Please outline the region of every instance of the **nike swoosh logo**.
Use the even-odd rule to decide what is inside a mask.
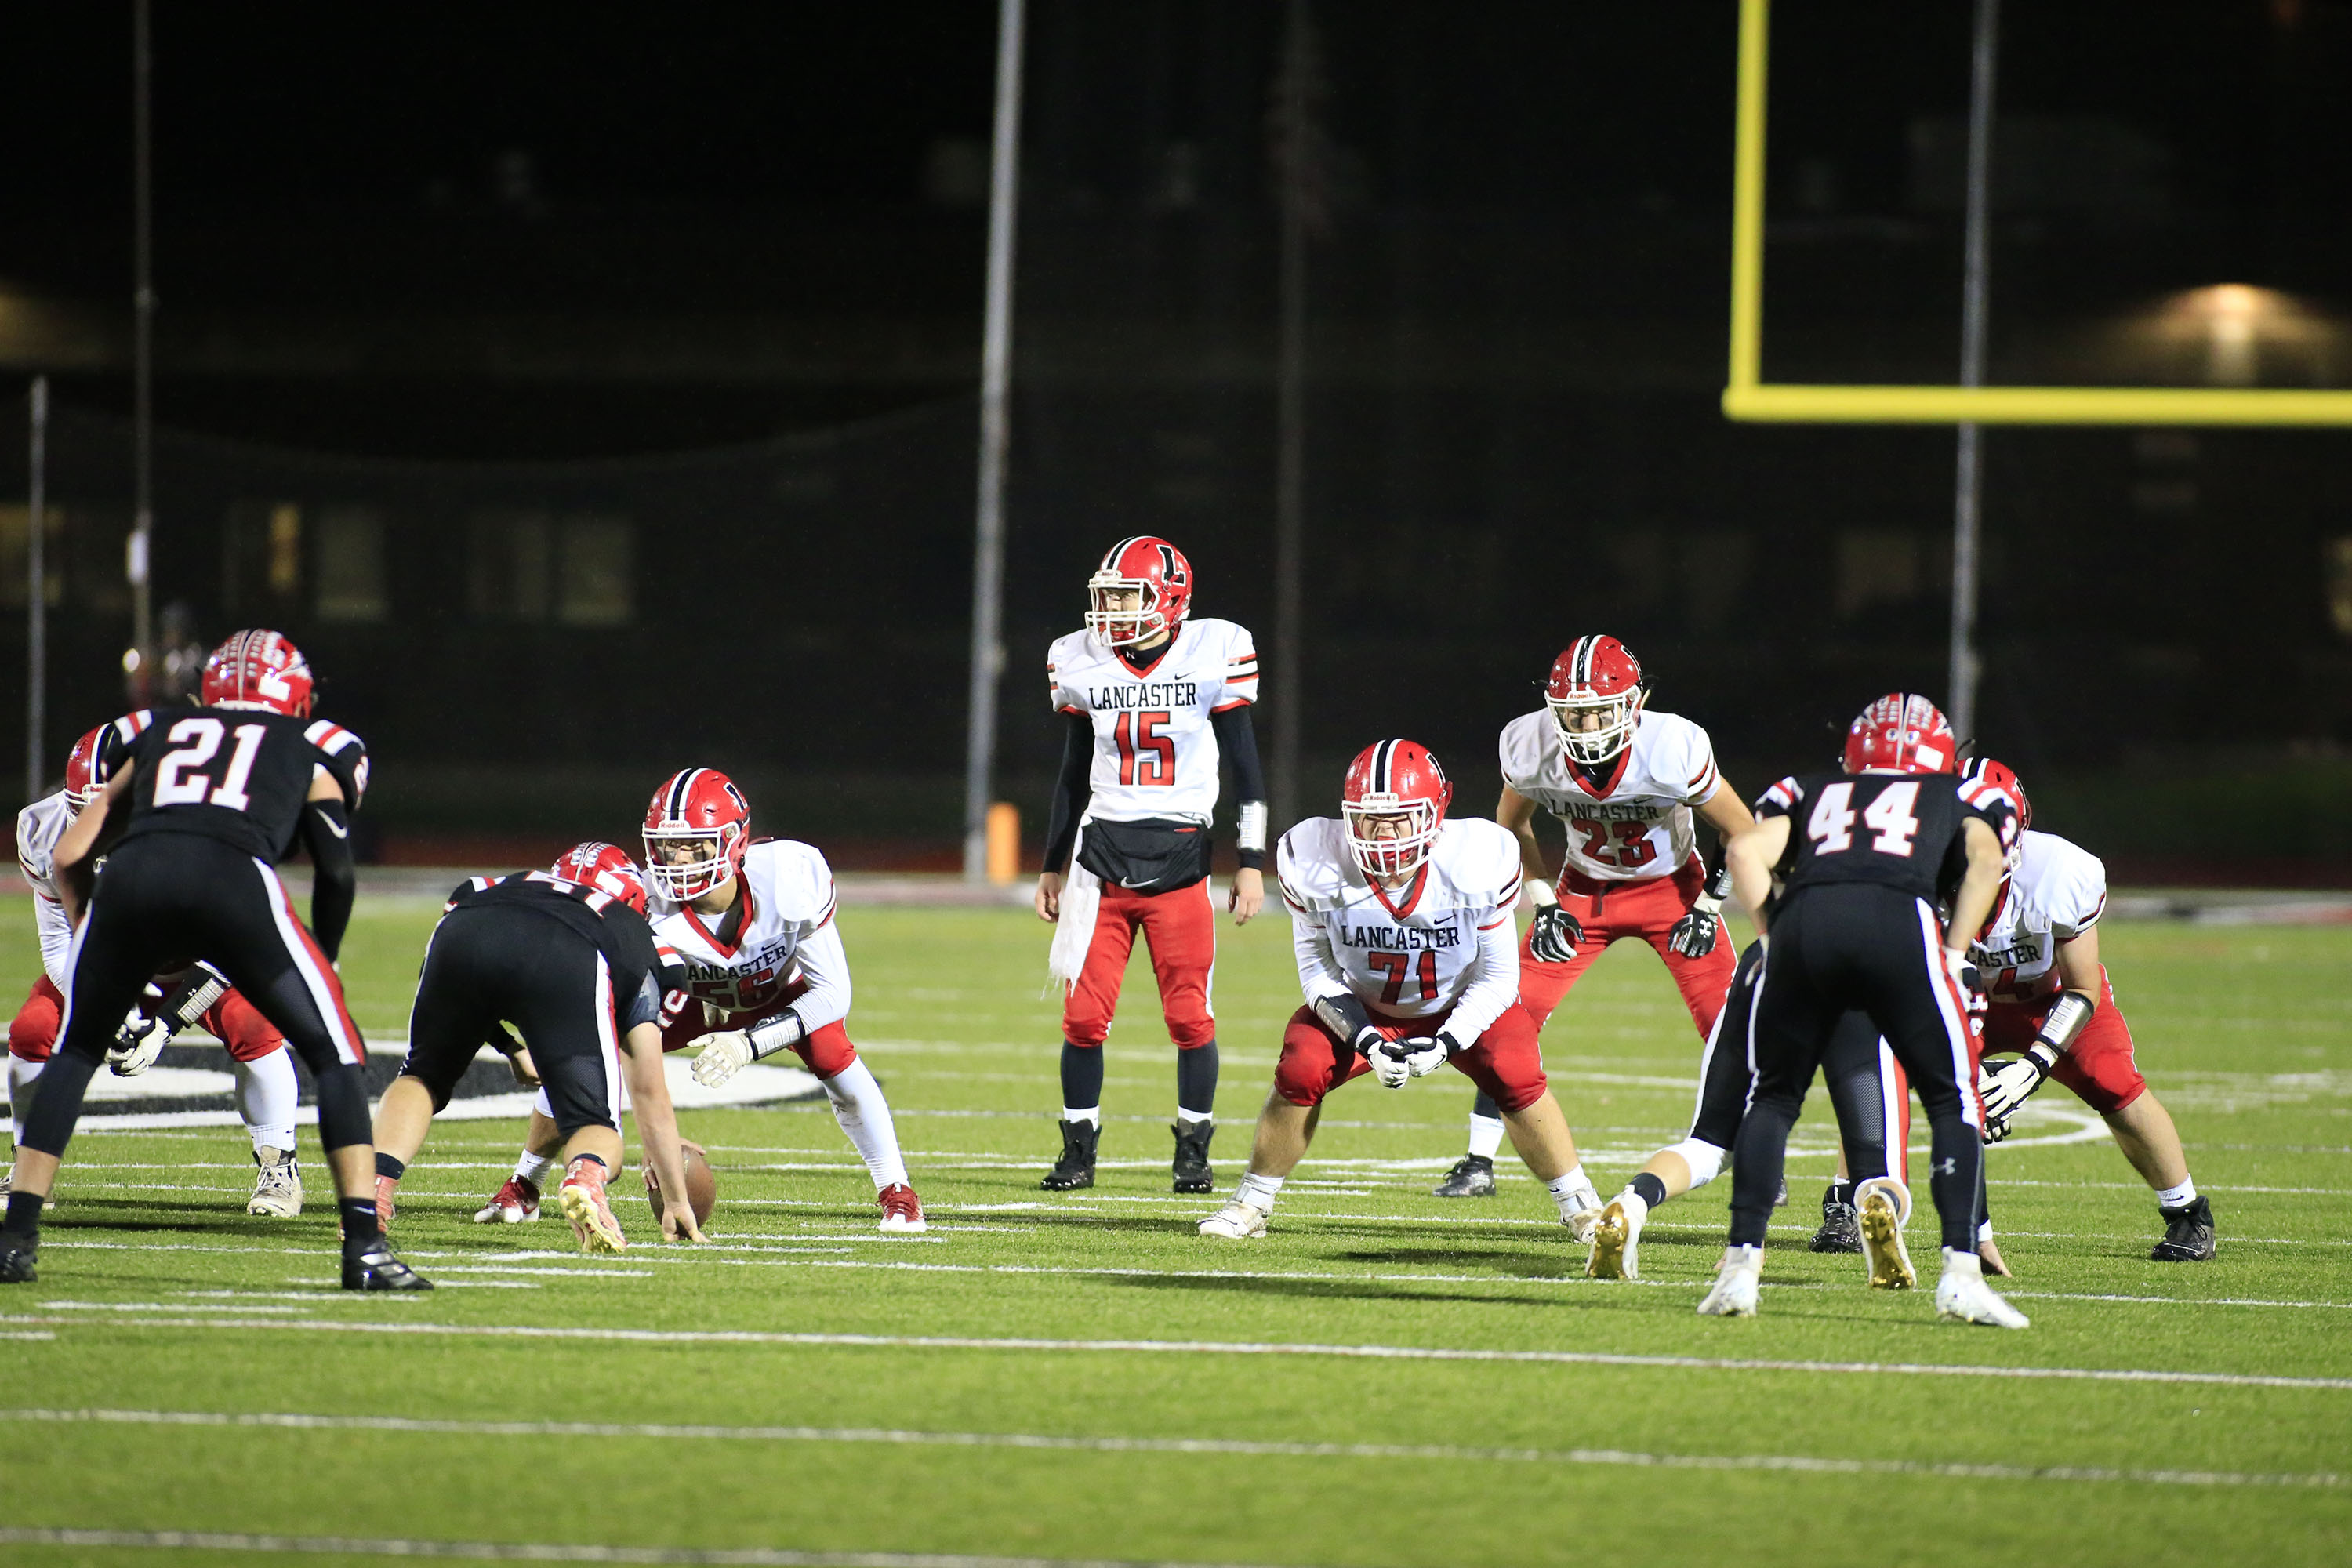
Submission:
[[[318,820],[339,839],[347,839],[349,836],[347,827],[338,825],[331,819],[322,814]]]

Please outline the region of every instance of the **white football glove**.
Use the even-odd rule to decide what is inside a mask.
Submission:
[[[1413,1076],[1405,1058],[1397,1045],[1392,1045],[1378,1036],[1375,1030],[1365,1033],[1373,1037],[1360,1042],[1359,1047],[1363,1052],[1374,1076],[1384,1088],[1400,1089]]]
[[[1424,1076],[1447,1061],[1453,1053],[1453,1044],[1447,1037],[1440,1035],[1433,1037],[1413,1037],[1397,1043],[1397,1047],[1404,1052],[1404,1064],[1411,1077],[1418,1079]]]
[[[696,1082],[705,1088],[715,1089],[723,1085],[754,1059],[754,1053],[748,1035],[745,1031],[732,1030],[703,1035],[693,1041],[700,1050],[690,1069]]]
[[[2005,1137],[2011,1115],[2044,1083],[2055,1060],[2055,1054],[2038,1040],[2017,1060],[1980,1075],[1979,1091],[1989,1127],[1995,1122],[2000,1123]]]
[[[128,1015],[105,1058],[110,1069],[116,1076],[131,1077],[142,1074],[153,1066],[174,1032],[171,1021],[163,1017],[149,1017],[136,1008]]]

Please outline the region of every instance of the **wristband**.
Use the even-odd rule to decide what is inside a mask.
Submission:
[[[2046,1044],[2053,1053],[2062,1053],[2067,1050],[2095,1011],[2095,1003],[2082,992],[2069,991],[2063,994],[2047,1013],[2037,1033],[2037,1043]]]
[[[1444,1048],[1447,1058],[1450,1060],[1458,1056],[1465,1047],[1449,1032],[1441,1030],[1434,1037]]]
[[[806,1028],[795,1010],[787,1009],[782,1013],[753,1024],[746,1033],[755,1061],[796,1044],[805,1037]]]
[[[1735,887],[1728,862],[1717,867],[1710,875],[1705,887],[1699,907],[1708,908],[1710,912],[1720,908],[1721,904],[1731,896]]]
[[[1251,800],[1240,803],[1237,813],[1237,847],[1239,850],[1263,852],[1265,847],[1267,826],[1267,805],[1265,802]]]
[[[1528,878],[1524,880],[1523,889],[1538,909],[1552,907],[1558,903],[1556,892],[1549,882],[1539,878]]]

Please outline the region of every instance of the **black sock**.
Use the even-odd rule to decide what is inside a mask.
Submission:
[[[1105,1071],[1103,1051],[1098,1047],[1083,1047],[1066,1041],[1061,1053],[1060,1074],[1064,1108],[1070,1110],[1091,1110],[1099,1107]]]
[[[372,1196],[356,1198],[345,1197],[338,1200],[341,1218],[343,1241],[347,1249],[353,1249],[381,1238],[382,1231],[375,1202]]]
[[[405,1163],[379,1150],[374,1156],[376,1175],[397,1182],[404,1175]]]
[[[1502,1112],[1498,1105],[1482,1089],[1475,1098],[1472,1116],[1489,1120],[1502,1120]]]
[[[574,1157],[574,1160],[593,1160],[606,1171],[608,1177],[610,1173],[610,1168],[602,1157],[592,1152],[584,1152]],[[566,1162],[567,1169],[572,1162]]]
[[[1177,1098],[1180,1110],[1200,1116],[1206,1116],[1213,1112],[1218,1081],[1219,1061],[1217,1042],[1213,1038],[1202,1046],[1177,1052]]]
[[[1642,1198],[1649,1207],[1654,1208],[1669,1200],[1663,1181],[1654,1173],[1643,1172],[1636,1174],[1629,1184],[1635,1194]]]
[[[1822,1200],[1822,1209],[1825,1216],[1835,1207],[1853,1207],[1853,1183],[1846,1178],[1832,1178],[1825,1189]]]
[[[46,1195],[14,1189],[8,1195],[5,1221],[0,1224],[0,1231],[12,1236],[29,1239],[37,1236],[41,1210],[46,1202]]]

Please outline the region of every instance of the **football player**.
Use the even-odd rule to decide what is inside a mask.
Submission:
[[[258,1173],[247,1212],[263,1217],[294,1217],[300,1214],[304,1194],[296,1151],[295,1121],[299,1088],[282,1036],[215,970],[200,963],[150,981],[106,1056],[117,1076],[134,1077],[150,1068],[178,1029],[198,1024],[224,1042],[233,1064],[237,1108],[249,1133]],[[73,933],[53,879],[51,861],[56,843],[106,780],[110,763],[152,722],[152,713],[142,710],[82,735],[68,753],[64,788],[26,807],[17,817],[17,845],[21,873],[31,886],[44,971],[8,1028],[8,1093],[18,1134],[37,1079],[52,1054],[61,1024]],[[324,951],[335,952],[347,917],[352,876],[347,845],[336,842],[314,880],[313,925]]]
[[[1696,816],[1726,840],[1753,821],[1736,791],[1719,774],[1706,730],[1683,717],[1645,709],[1649,689],[1637,658],[1613,636],[1580,637],[1555,659],[1545,687],[1545,710],[1520,716],[1503,730],[1499,748],[1504,785],[1495,819],[1517,836],[1534,914],[1522,947],[1521,1002],[1540,1028],[1575,982],[1609,946],[1629,938],[1647,943],[1665,962],[1702,1040],[1708,1038],[1734,971],[1733,952],[1721,940],[1722,905],[1730,889],[1719,858],[1710,871],[1694,846]],[[1493,1159],[1504,1132],[1493,1102],[1482,1096],[1472,1109],[1468,1151],[1434,1192],[1439,1196],[1484,1196],[1494,1193]],[[1550,812],[1567,829],[1567,847],[1556,890],[1531,826],[1538,807]]]
[[[1487,821],[1446,821],[1451,788],[1435,759],[1412,741],[1387,740],[1361,752],[1345,774],[1341,817],[1307,819],[1286,832],[1277,852],[1277,878],[1293,921],[1295,950],[1305,1001],[1287,1025],[1272,1090],[1260,1115],[1248,1167],[1233,1199],[1198,1226],[1204,1237],[1263,1237],[1279,1189],[1307,1150],[1326,1094],[1367,1071],[1391,1089],[1449,1063],[1496,1100],[1521,1156],[1555,1198],[1561,1221],[1587,1241],[1601,1203],[1581,1168],[1567,1122],[1544,1078],[1535,1023],[1519,1002],[1519,960],[1512,918],[1521,882],[1518,848],[1510,834]]]
[[[1114,544],[1089,580],[1086,628],[1056,639],[1048,651],[1049,700],[1066,722],[1063,760],[1050,810],[1045,863],[1033,902],[1041,920],[1057,923],[1048,967],[1066,995],[1063,1017],[1061,1154],[1040,1185],[1057,1192],[1092,1187],[1100,1131],[1103,1050],[1138,930],[1146,937],[1178,1066],[1172,1185],[1176,1193],[1211,1193],[1215,1184],[1208,1156],[1219,1064],[1212,998],[1216,923],[1207,883],[1220,756],[1230,760],[1236,776],[1239,866],[1226,906],[1239,926],[1262,909],[1266,799],[1249,711],[1258,694],[1259,668],[1251,633],[1230,621],[1189,616],[1194,584],[1187,558],[1166,541],[1146,535]]]
[[[398,1182],[485,1038],[510,1022],[520,1029],[548,1097],[566,1169],[558,1201],[584,1253],[619,1252],[628,1244],[607,1197],[607,1177],[621,1167],[624,1082],[644,1145],[646,1164],[666,1194],[660,1226],[664,1240],[702,1240],[688,1198],[680,1141],[664,1072],[662,1031],[688,1003],[673,954],[667,963],[645,920],[647,889],[636,864],[614,845],[588,841],[565,853],[551,870],[470,880],[455,889],[428,943],[414,1005],[407,1059],[383,1097],[375,1122],[376,1209],[388,1226]]]
[[[665,1048],[699,1047],[691,1070],[698,1083],[716,1089],[753,1061],[789,1049],[821,1081],[838,1123],[856,1148],[875,1184],[884,1234],[919,1234],[928,1226],[899,1150],[889,1104],[845,1029],[852,998],[851,974],[835,918],[835,879],[822,852],[803,842],[751,837],[749,803],[725,773],[690,767],[673,775],[654,794],[643,826],[655,938],[683,963],[690,1005],[665,1031]]]
[[[1970,1013],[1982,1005],[1966,942],[1990,913],[2000,880],[2009,804],[1997,789],[1956,778],[1957,747],[1942,714],[1924,697],[1895,692],[1869,705],[1850,725],[1840,773],[1788,777],[1766,794],[1766,817],[1727,847],[1738,897],[1769,942],[1751,1034],[1756,1084],[1734,1143],[1730,1237],[1716,1282],[1697,1309],[1702,1315],[1754,1315],[1767,1224],[1781,1178],[1787,1139],[1824,1050],[1846,1012],[1865,1012],[1917,1089],[1932,1127],[1931,1189],[1942,1226],[1943,1265],[1935,1300],[1940,1318],[2021,1330],[2029,1321],[1987,1286],[1976,1248],[1981,1178],[1981,1118],[1975,1092]],[[1906,1289],[1916,1281],[1901,1237],[1909,1205],[1907,1188],[1885,1177],[1860,1183],[1855,1193],[1871,1285]],[[1784,889],[1776,905],[1769,905],[1776,876]]]
[[[363,1038],[349,1014],[330,952],[299,921],[275,864],[299,833],[316,855],[349,839],[348,815],[363,798],[369,763],[357,737],[331,722],[310,719],[312,674],[298,649],[274,630],[238,631],[211,653],[202,672],[202,706],[163,715],[128,745],[108,781],[61,837],[51,858],[54,881],[68,920],[79,921],[59,1038],[19,1138],[5,1224],[0,1222],[0,1283],[35,1279],[39,1216],[93,1075],[130,1007],[166,962],[206,961],[226,976],[302,1056],[317,1085],[320,1137],[341,1200],[342,1288],[352,1289],[429,1289],[384,1242],[375,1204]],[[103,879],[92,875],[100,850],[108,855]]]
[[[2008,843],[2001,888],[1988,921],[1970,943],[1969,957],[1988,983],[1989,999],[1982,1037],[1983,1055],[2016,1058],[2000,1065],[1985,1064],[1979,1080],[1988,1142],[2007,1137],[2016,1109],[2053,1078],[2101,1115],[2127,1161],[2154,1191],[2166,1233],[2149,1256],[2156,1261],[2210,1261],[2218,1251],[2211,1207],[2191,1178],[2175,1124],[2137,1068],[2133,1042],[2101,961],[2096,926],[2107,896],[2101,860],[2058,836],[2032,830],[2032,808],[2014,771],[1998,761],[1981,758],[1968,764],[1967,778],[2002,792],[2014,806],[2014,837]]]

